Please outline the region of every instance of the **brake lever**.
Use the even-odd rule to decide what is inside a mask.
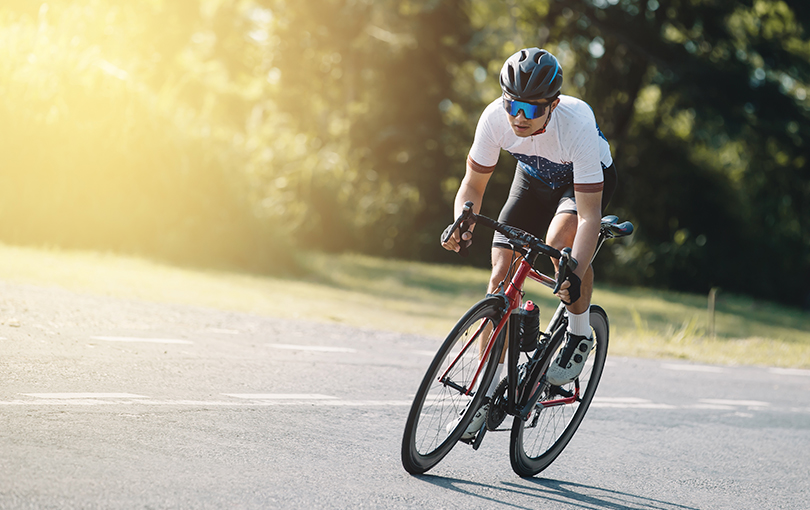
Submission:
[[[566,247],[561,250],[561,255],[559,261],[559,270],[556,283],[552,293],[556,295],[559,291],[562,284],[568,276],[569,271],[574,271],[578,265],[578,262],[571,255],[572,251],[570,247]]]
[[[474,204],[470,201],[467,201],[464,205],[461,213],[454,223],[451,228],[446,231],[442,238],[442,243],[446,243],[455,232],[458,229],[460,229],[460,233],[459,237],[463,244],[462,237],[464,233],[468,232],[470,227],[475,221],[469,221],[474,215],[472,209]],[[459,247],[459,255],[463,257],[468,257],[468,249],[466,245],[460,244]]]
[[[463,240],[463,235],[468,232],[470,227],[472,223],[468,221],[463,221],[459,227],[459,235],[460,241],[458,254],[462,257],[466,258],[469,254],[469,246],[472,242]]]

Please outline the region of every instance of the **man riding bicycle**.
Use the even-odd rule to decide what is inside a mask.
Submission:
[[[563,284],[557,296],[567,305],[568,327],[564,352],[574,352],[566,362],[560,355],[548,369],[546,377],[553,386],[566,384],[579,376],[593,345],[589,320],[589,310],[593,286],[593,271],[589,263],[594,253],[603,212],[616,187],[617,177],[608,142],[598,127],[592,109],[582,100],[560,94],[564,74],[556,58],[550,52],[536,48],[521,49],[506,60],[499,75],[503,95],[488,105],[479,119],[474,140],[466,162],[466,173],[455,198],[454,217],[459,217],[466,201],[472,201],[478,214],[487,184],[498,160],[501,148],[518,159],[515,175],[508,198],[497,220],[545,239],[547,244],[558,249],[571,246],[573,258],[580,262]],[[487,293],[494,293],[504,279],[511,264],[514,248],[502,234],[496,232],[492,248],[492,272]],[[472,242],[472,229],[462,235],[457,232],[443,245],[445,249],[456,251]],[[487,402],[476,414],[464,437],[472,437],[482,424],[487,412]],[[500,379],[501,363],[485,396],[491,396]]]

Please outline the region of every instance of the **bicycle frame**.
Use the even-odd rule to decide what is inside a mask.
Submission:
[[[436,465],[460,440],[477,450],[488,430],[502,430],[501,423],[510,415],[514,417],[511,428],[510,459],[513,469],[521,476],[534,476],[554,461],[576,431],[593,397],[604,367],[608,341],[608,316],[600,306],[590,305],[595,355],[588,371],[561,386],[552,385],[545,375],[555,355],[573,356],[574,345],[562,347],[567,329],[566,305],[560,303],[545,331],[535,332],[538,326],[532,323],[530,329],[537,338],[528,338],[532,345],[524,352],[524,314],[520,308],[525,297],[523,290],[526,280],[532,280],[550,288],[555,295],[578,265],[570,248],[556,249],[530,233],[475,213],[472,202],[466,202],[455,222],[442,233],[441,240],[445,247],[453,246],[449,239],[459,230],[462,236],[475,223],[504,234],[515,250],[507,273],[496,290],[470,308],[457,323],[440,347],[416,393],[406,424],[401,451],[403,465],[410,474],[421,474]],[[606,239],[631,235],[634,227],[629,221],[619,223],[617,216],[602,217],[596,253]],[[555,279],[540,272],[533,267],[541,255],[557,260]],[[503,380],[496,367],[508,356],[507,377]],[[466,246],[457,243],[454,247],[462,256]],[[472,422],[479,431],[469,430]],[[524,443],[524,430],[528,439]]]
[[[533,268],[526,257],[522,257],[517,268],[506,289],[502,294],[508,304],[505,313],[491,334],[481,358],[482,359],[471,382],[469,388],[455,388],[467,395],[471,393],[480,375],[486,364],[483,360],[487,360],[494,346],[496,340],[508,322],[514,310],[520,306],[522,301],[522,289],[527,277],[551,288],[556,284],[555,280]],[[450,364],[445,372],[439,379],[443,383],[453,385],[446,378],[447,374],[453,369],[457,362],[478,339],[488,323],[483,323],[462,349],[454,361]],[[510,337],[514,335],[515,328],[510,328]],[[512,348],[507,352],[517,354],[516,349]],[[512,338],[510,338],[507,346],[512,346]],[[510,390],[512,384],[510,379]]]
[[[494,328],[481,357],[481,361],[468,388],[456,387],[446,376],[470,347],[480,340],[480,336],[489,323],[483,323],[462,349],[439,380],[448,385],[469,396],[475,387],[479,377],[484,368],[497,339],[512,317],[512,313],[522,305],[523,287],[526,279],[530,279],[552,289],[556,287],[556,280],[536,270],[530,260],[535,261],[538,255],[530,251],[525,256],[521,256],[517,267],[505,290],[498,294],[504,298],[507,304],[503,317]],[[508,394],[507,405],[507,414],[527,419],[532,407],[536,404],[542,389],[538,381],[522,410],[518,410],[517,380],[518,376],[516,372],[519,353],[516,327],[511,327],[507,341],[507,354],[508,358],[507,373]],[[559,399],[546,401],[541,404],[544,408],[575,403],[579,397],[579,385],[577,381],[574,393]],[[605,230],[600,230],[597,246],[590,262],[592,262],[609,235]],[[550,328],[557,324],[565,310],[564,304],[560,304],[549,324]]]

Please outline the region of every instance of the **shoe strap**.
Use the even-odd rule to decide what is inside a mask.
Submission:
[[[570,360],[580,343],[584,340],[588,340],[588,337],[577,335],[566,331],[566,343],[561,353],[558,365],[566,368]]]

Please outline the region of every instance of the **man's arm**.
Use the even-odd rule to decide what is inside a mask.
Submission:
[[[578,225],[572,248],[572,255],[578,262],[578,266],[575,272],[579,278],[583,277],[589,266],[596,248],[601,221],[602,191],[592,192],[577,191],[575,185],[575,197],[577,208]]]
[[[485,190],[491,175],[491,169],[487,172],[482,172],[477,164],[468,158],[466,165],[466,172],[457,192],[454,204],[454,219],[458,217],[462,212],[464,204],[468,201],[472,201],[474,205],[473,210],[477,214],[480,210]],[[459,252],[459,233],[457,230],[452,237],[443,245],[444,249]],[[472,239],[472,227],[471,230],[464,234],[464,240],[468,241]]]
[[[566,279],[557,295],[564,303],[572,303],[569,309],[577,314],[587,311],[590,304],[593,280],[593,274],[590,270],[590,262],[593,256],[598,239],[598,234],[601,222],[601,191],[574,191],[577,204],[577,230],[573,240],[572,253],[573,258],[577,260],[578,264],[574,273],[580,281],[579,289],[574,295],[579,297],[574,301],[569,289],[573,282]]]

